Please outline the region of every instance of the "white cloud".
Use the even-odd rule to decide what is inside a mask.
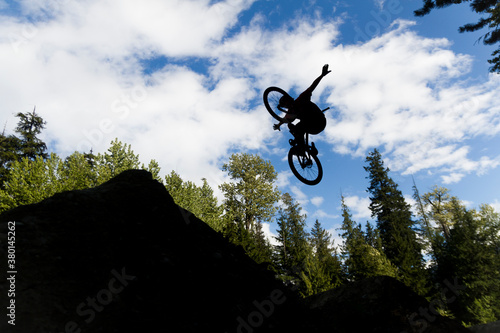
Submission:
[[[499,111],[494,92],[500,88],[500,77],[492,74],[485,84],[469,85],[458,80],[470,69],[471,57],[455,53],[448,49],[450,43],[445,39],[434,39],[422,38],[410,30],[411,23],[400,20],[393,30],[362,45],[348,46],[343,49],[349,56],[336,62],[332,82],[334,89],[327,100],[338,108],[339,116],[335,119],[330,119],[326,132],[329,140],[337,152],[364,156],[369,149],[382,146],[390,168],[408,174],[429,168],[444,173],[447,180],[452,182],[460,174],[473,172],[482,173],[498,166],[498,157],[483,156],[478,160],[471,160],[467,141],[478,136],[491,136],[500,133]]]
[[[351,213],[354,220],[371,219],[371,210],[369,209],[370,201],[369,197],[349,196],[344,197],[344,201],[346,205],[349,209]],[[359,223],[364,225],[364,221],[355,221]]]
[[[324,198],[320,196],[316,196],[312,198],[310,199],[312,200],[310,200],[313,205],[317,207],[321,206],[322,202],[323,204]]]
[[[465,175],[462,173],[452,173],[450,174],[441,176],[443,183],[443,184],[447,184],[456,183],[460,181]]]
[[[329,229],[327,229],[327,231],[331,236],[331,240],[332,240],[335,247],[338,248],[344,244],[344,239],[340,236],[339,231],[341,234],[341,230],[336,230],[338,229],[342,226],[339,224],[340,225],[335,225]]]
[[[115,137],[130,144],[143,160],[156,159],[165,170],[180,170],[184,178],[197,180],[212,174],[213,187],[220,178],[220,160],[226,156],[229,150],[241,147],[258,148],[271,132],[262,129],[262,125],[271,122],[265,113],[247,108],[250,100],[256,96],[250,79],[231,76],[215,80],[184,66],[167,66],[150,77],[143,77],[139,60],[154,54],[169,56],[208,56],[228,28],[235,24],[238,14],[253,2],[242,0],[227,0],[211,4],[207,1],[140,1],[109,1],[77,2],[22,2],[24,12],[36,16],[48,8],[54,8],[53,16],[31,24],[18,19],[7,18],[0,27],[0,71],[5,79],[0,84],[0,96],[5,103],[2,110],[11,130],[15,124],[14,113],[30,111],[36,104],[37,111],[47,122],[44,140],[63,155],[79,150],[104,151]]]
[[[331,219],[335,219],[339,217],[338,215],[329,214],[324,211],[320,209],[317,209],[312,215],[313,218],[322,219],[326,218]]]
[[[268,240],[271,244],[272,245],[278,245],[278,243],[275,237],[277,237],[277,233],[273,233],[275,232],[271,231],[270,224],[268,223],[262,223],[262,230],[264,234]]]
[[[290,178],[294,177],[291,171],[283,171],[278,173],[276,184],[279,188],[284,188],[290,185]]]
[[[309,202],[310,201],[308,197],[298,186],[294,185],[292,185],[291,187],[290,185],[290,190],[295,201],[298,202],[303,209],[302,212],[303,214],[307,214],[307,212],[304,208]]]
[[[493,203],[489,204],[494,208],[495,212],[500,213],[500,201],[497,199],[495,199]]]
[[[410,22],[398,21],[389,32],[360,45],[336,45],[342,21],[303,17],[291,20],[287,25],[277,29],[268,29],[266,16],[256,15],[250,24],[229,32],[238,22],[239,15],[253,4],[253,0],[230,0],[214,2],[206,0],[172,1],[150,0],[146,1],[114,0],[80,2],[38,0],[20,2],[23,12],[41,20],[35,22],[4,16],[0,25],[0,93],[2,118],[7,121],[7,130],[11,132],[16,122],[13,113],[31,111],[34,105],[48,123],[44,139],[63,155],[78,150],[104,151],[114,137],[131,144],[142,160],[157,159],[166,173],[173,169],[186,178],[196,181],[209,175],[209,184],[215,188],[222,177],[219,166],[232,149],[258,149],[272,137],[271,120],[260,104],[260,93],[268,85],[278,85],[294,94],[307,87],[319,73],[324,63],[329,63],[333,71],[315,91],[314,100],[335,108],[337,112],[328,112],[329,123],[324,136],[336,152],[363,157],[370,148],[381,146],[385,148],[384,156],[392,170],[410,173],[426,170],[441,172],[444,182],[454,182],[470,172],[483,173],[500,165],[499,157],[485,155],[472,160],[467,140],[481,136],[494,136],[500,132],[500,109],[496,102],[500,78],[494,75],[485,83],[477,84],[457,81],[470,69],[471,57],[452,53],[449,40],[424,38],[412,32]],[[141,59],[162,55],[172,62],[149,77],[141,72]],[[297,186],[291,191],[303,206],[310,201]],[[290,173],[280,173],[279,183],[288,185]],[[203,61],[205,67],[200,69],[196,61]],[[318,205],[320,200],[313,198],[311,202]]]

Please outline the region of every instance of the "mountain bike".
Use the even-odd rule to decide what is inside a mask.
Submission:
[[[309,143],[309,135],[307,132],[304,137],[304,142],[297,142],[293,139],[289,140],[291,147],[288,153],[288,161],[290,168],[293,173],[299,180],[308,185],[315,185],[319,183],[323,176],[323,171],[322,166],[317,156],[318,152],[313,142]],[[278,121],[286,121],[285,117],[288,112],[288,110],[280,105],[280,99],[285,96],[291,98],[287,92],[278,87],[269,87],[264,91],[263,98],[265,106],[269,113]],[[323,110],[323,112],[330,108],[327,108]]]

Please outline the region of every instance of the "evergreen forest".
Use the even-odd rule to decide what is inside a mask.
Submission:
[[[0,138],[0,214],[17,206],[35,203],[62,191],[83,189],[98,186],[127,169],[145,169],[152,173],[153,177],[164,185],[178,205],[190,211],[231,242],[242,247],[251,258],[272,270],[278,278],[300,295],[305,297],[372,276],[384,275],[396,278],[430,301],[433,307],[426,315],[431,317],[433,312],[457,319],[467,326],[500,320],[500,214],[487,204],[476,208],[468,208],[445,187],[435,186],[429,193],[422,193],[414,186],[415,208],[408,204],[384,163],[380,152],[376,148],[366,156],[365,169],[373,223],[362,223],[353,220],[350,210],[343,199],[331,205],[341,206],[342,224],[338,231],[343,243],[335,245],[331,236],[318,219],[310,230],[300,204],[288,193],[281,193],[276,185],[277,173],[271,163],[254,154],[239,153],[231,155],[222,168],[230,180],[217,188],[224,195],[220,203],[206,179],[202,179],[201,186],[183,179],[174,171],[161,177],[159,164],[154,160],[142,165],[130,145],[114,139],[105,153],[75,152],[64,159],[54,153],[47,152],[47,145],[39,138],[46,122],[34,111],[27,113],[17,113],[18,123],[14,134],[1,133]],[[264,234],[263,223],[271,223],[277,227],[277,235],[272,243]]]

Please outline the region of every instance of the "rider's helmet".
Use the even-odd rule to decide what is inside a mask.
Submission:
[[[284,108],[288,108],[287,109],[291,107],[293,102],[294,102],[294,99],[288,95],[284,95],[280,98],[279,102],[278,107]]]

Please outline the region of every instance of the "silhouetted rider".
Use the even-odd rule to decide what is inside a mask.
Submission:
[[[294,136],[296,140],[296,143],[301,144],[304,142],[304,137],[305,133],[314,134],[318,134],[324,130],[326,126],[326,117],[319,107],[314,103],[311,100],[312,93],[318,85],[322,78],[332,71],[328,69],[329,65],[327,64],[323,66],[321,75],[313,81],[312,85],[303,92],[295,100],[291,97],[287,96],[282,97],[279,102],[278,109],[287,109],[287,113],[284,118],[285,119],[272,127],[276,130],[280,130],[280,126],[284,123],[288,123],[289,130]],[[301,120],[295,125],[291,123],[296,119]]]

